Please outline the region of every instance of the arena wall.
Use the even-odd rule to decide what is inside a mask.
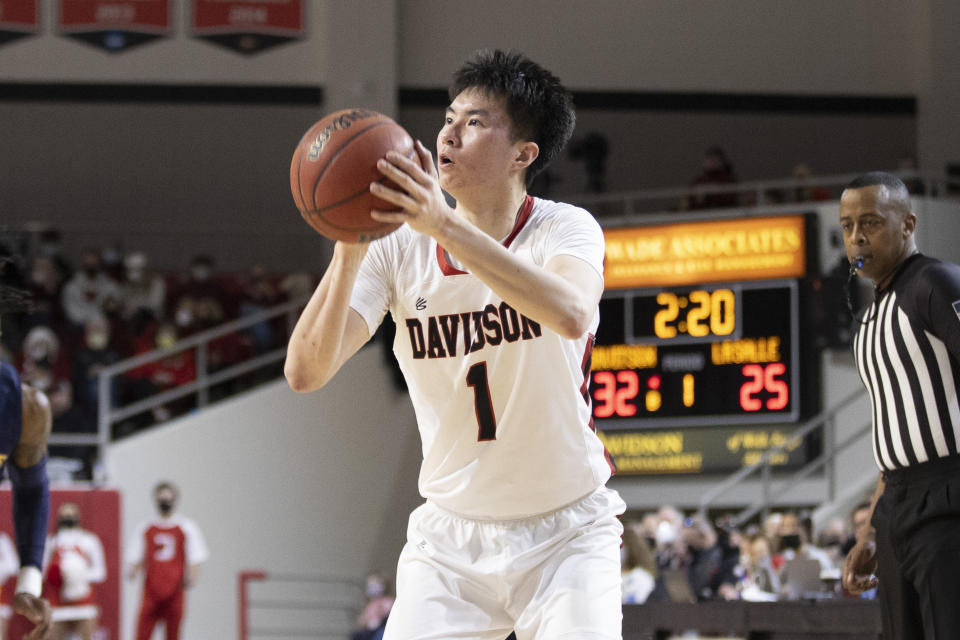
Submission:
[[[210,559],[201,569],[197,586],[189,592],[183,640],[237,637],[237,573],[246,569],[353,578],[359,585],[367,571],[379,569],[392,575],[405,535],[407,515],[419,501],[416,485],[421,454],[412,409],[406,396],[395,391],[378,347],[363,349],[325,389],[305,395],[292,392],[282,380],[225,403],[112,445],[108,454],[111,485],[121,488],[124,501],[122,531],[127,544],[138,522],[153,515],[152,486],[166,478],[178,485],[182,496],[179,511],[199,523],[210,549]],[[124,582],[122,636],[132,632],[139,599],[139,583]]]

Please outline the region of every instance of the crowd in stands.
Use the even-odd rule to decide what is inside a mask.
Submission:
[[[763,189],[760,194],[755,190],[739,190],[735,187],[740,181],[733,162],[721,147],[713,146],[706,150],[702,159],[700,172],[691,179],[688,185],[690,192],[679,204],[679,210],[711,209],[792,203],[821,202],[839,198],[843,184],[826,185],[816,182],[814,173],[808,163],[802,161],[795,164],[789,177],[794,183],[790,188],[771,187]],[[910,154],[904,154],[898,161],[897,171],[913,173],[918,169],[915,160]],[[927,188],[920,179],[905,176],[905,182],[911,194],[923,194]]]
[[[151,268],[149,257],[140,251],[125,252],[115,246],[93,247],[84,250],[76,265],[64,255],[58,230],[51,228],[43,232],[27,234],[12,243],[0,236],[0,281],[26,291],[29,302],[25,313],[4,315],[0,358],[13,361],[25,380],[47,393],[55,410],[54,432],[85,433],[97,431],[98,373],[104,367],[134,355],[171,347],[180,339],[295,298],[307,296],[316,282],[311,274],[269,274],[258,264],[242,272],[220,272],[210,256],[197,255],[180,270],[162,271]],[[689,193],[675,208],[686,210],[755,205],[758,196],[755,191],[736,191],[739,178],[733,162],[722,148],[714,145],[705,151],[699,173],[690,180]],[[111,390],[111,401],[118,407],[194,380],[197,366],[195,352],[186,350],[126,373]],[[213,340],[206,356],[210,373],[286,343],[283,324],[264,322],[237,333]],[[768,189],[762,196],[766,203],[822,201],[838,197],[838,188],[805,183],[814,176],[808,164],[798,163],[791,176],[797,183],[790,189]],[[589,133],[572,148],[571,158],[585,161],[591,191],[604,192],[608,142],[600,134]],[[114,433],[117,437],[191,409],[193,400],[187,397],[116,425]],[[905,154],[898,168],[903,171],[916,171],[914,158]],[[912,193],[924,192],[924,184],[915,178],[907,181]],[[716,188],[733,190],[717,193]]]
[[[14,363],[25,381],[47,393],[53,406],[55,433],[88,433],[97,431],[98,397],[98,373],[106,366],[135,355],[173,346],[178,340],[310,293],[314,277],[304,274],[269,274],[258,264],[241,273],[218,272],[211,256],[197,255],[180,271],[160,272],[151,268],[147,254],[135,251],[124,254],[113,247],[85,249],[75,265],[62,254],[59,233],[52,229],[13,246],[3,246],[2,282],[28,292],[22,312],[4,314],[1,357]],[[189,348],[132,370],[117,379],[111,390],[113,406],[121,406],[194,380],[197,366],[195,352]],[[212,340],[206,353],[210,373],[283,345],[287,338],[283,321],[262,323]],[[121,436],[190,409],[193,399],[188,396],[116,425],[113,436]]]
[[[869,503],[862,503],[846,518],[831,518],[815,536],[809,512],[775,511],[756,524],[738,527],[728,517],[712,522],[698,514],[686,516],[670,505],[636,518],[625,517],[622,552],[623,600],[624,604],[641,604],[648,601],[690,602],[716,600],[767,601],[851,597],[843,591],[840,581],[843,560],[854,543],[857,529],[868,525]],[[873,597],[874,593],[869,592],[862,597]]]

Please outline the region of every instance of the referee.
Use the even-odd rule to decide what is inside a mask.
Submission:
[[[914,235],[916,221],[905,185],[894,175],[879,172],[862,175],[848,185],[840,199],[840,222],[847,256],[857,273],[874,281],[875,299],[860,318],[853,343],[856,366],[872,400],[873,452],[881,473],[871,503],[871,526],[861,528],[843,566],[843,586],[856,595],[879,584],[884,638],[933,640],[960,637],[960,405],[960,266],[922,255],[917,250]]]

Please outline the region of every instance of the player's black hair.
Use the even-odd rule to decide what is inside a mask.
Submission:
[[[909,192],[905,184],[900,178],[893,174],[881,171],[875,171],[863,174],[852,180],[846,187],[846,189],[856,189],[873,186],[883,186],[887,188],[890,195],[891,199],[900,200],[909,206]]]
[[[0,284],[0,314],[11,312],[24,311],[29,309],[31,297],[29,292],[10,285]]]
[[[572,135],[576,119],[572,96],[554,75],[518,52],[484,49],[479,51],[455,73],[447,94],[452,102],[465,89],[477,89],[491,96],[501,96],[505,99],[507,113],[511,117],[514,139],[532,140],[539,146],[539,155],[527,169],[525,180],[528,188],[535,176],[549,165],[558,155]]]
[[[29,309],[31,297],[29,292],[7,281],[7,264],[14,264],[14,258],[8,255],[0,255],[0,314],[10,312],[25,311]]]

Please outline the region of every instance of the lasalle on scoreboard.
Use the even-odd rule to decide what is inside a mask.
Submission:
[[[696,222],[606,230],[605,294],[600,306],[601,320],[591,366],[591,395],[595,422],[621,473],[693,473],[730,470],[756,460],[766,448],[786,441],[794,424],[815,407],[819,360],[806,353],[807,315],[800,306],[816,228],[813,216],[795,215]],[[774,462],[791,467],[804,463],[805,448],[795,447]]]

